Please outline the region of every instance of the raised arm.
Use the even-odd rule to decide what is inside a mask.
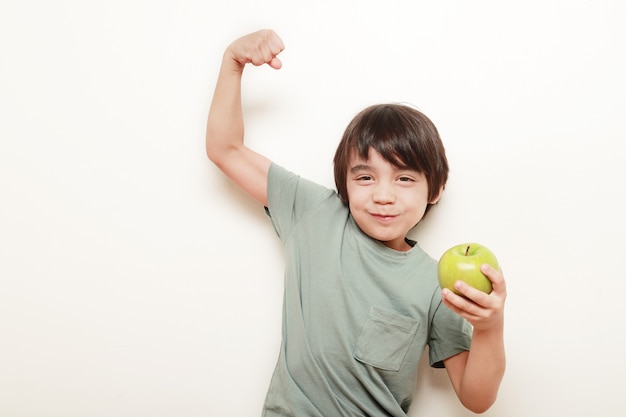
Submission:
[[[283,65],[277,56],[284,48],[283,42],[276,33],[270,30],[260,30],[237,39],[229,45],[224,53],[222,63],[208,117],[206,136],[206,155],[230,178],[252,197],[263,205],[267,205],[267,179],[270,163],[269,159],[244,146],[244,128],[241,98],[241,81],[244,68],[248,63],[257,66],[267,64],[277,70]]]

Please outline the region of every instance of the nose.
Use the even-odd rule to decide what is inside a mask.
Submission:
[[[374,191],[372,195],[373,201],[379,204],[391,204],[395,202],[395,194],[393,186],[386,184],[377,184],[373,191]]]

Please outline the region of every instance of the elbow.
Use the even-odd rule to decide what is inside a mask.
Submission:
[[[213,132],[209,129],[207,129],[205,145],[205,152],[209,160],[221,169],[224,163],[230,158],[234,151],[237,151],[240,147],[241,140],[232,140],[218,133]]]
[[[206,147],[206,154],[209,160],[216,166],[223,171],[227,165],[232,160],[233,152],[237,150],[236,146],[227,145],[223,145],[207,140]]]
[[[217,156],[217,151],[213,141],[212,141],[210,136],[208,132],[207,133],[205,140],[205,149],[206,155],[211,162],[215,163]]]
[[[209,160],[216,166],[221,170],[223,170],[223,164],[224,158],[222,153],[214,149],[207,147],[206,152],[206,154]]]
[[[207,158],[216,165],[219,166],[220,162],[223,158],[224,150],[222,149],[207,135],[206,141],[206,145],[205,150]]]
[[[217,164],[218,159],[218,155],[213,148],[208,145],[206,147],[206,155],[209,160],[215,164]]]
[[[492,398],[485,398],[479,399],[473,398],[466,401],[462,401],[463,406],[470,411],[476,414],[482,414],[488,411],[495,402],[496,398],[494,397]]]
[[[465,407],[469,410],[476,414],[482,414],[489,410],[491,407],[491,405],[489,405],[485,407]]]

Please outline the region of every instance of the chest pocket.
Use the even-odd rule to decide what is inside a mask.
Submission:
[[[419,326],[419,321],[391,311],[372,306],[367,319],[362,329],[354,351],[354,357],[359,361],[384,370],[398,371],[410,347]]]

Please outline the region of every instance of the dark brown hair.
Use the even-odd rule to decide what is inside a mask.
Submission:
[[[444,147],[436,127],[429,118],[419,111],[407,105],[399,104],[378,104],[366,108],[356,115],[348,125],[339,144],[334,157],[334,176],[338,193],[344,203],[348,204],[347,185],[347,176],[351,157],[355,154],[364,159],[368,159],[370,149],[374,149],[386,160],[397,167],[411,169],[423,174],[427,180],[429,201],[433,201],[447,182],[449,168]],[[428,204],[427,210],[432,206]]]

